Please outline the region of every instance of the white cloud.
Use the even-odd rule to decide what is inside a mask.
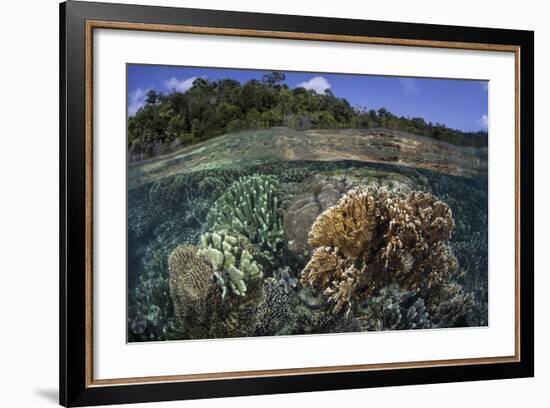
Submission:
[[[399,81],[400,84],[403,92],[406,96],[415,95],[420,93],[420,89],[416,80],[412,78],[400,78]]]
[[[331,88],[331,84],[322,76],[318,76],[312,78],[308,81],[298,84],[297,87],[302,87],[309,90],[313,90],[319,94],[325,94],[326,90]]]
[[[478,123],[484,130],[488,130],[488,116],[489,115],[485,114],[481,116],[482,117],[478,119]]]
[[[129,94],[128,101],[128,116],[134,116],[138,109],[144,105],[145,103],[147,92],[153,88],[144,89],[138,88]]]
[[[179,92],[185,92],[192,87],[193,83],[197,78],[198,77],[194,76],[189,78],[180,80],[174,77],[171,78],[164,83],[166,87],[170,90],[175,90]]]

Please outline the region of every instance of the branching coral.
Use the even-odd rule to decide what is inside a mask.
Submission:
[[[427,298],[427,307],[436,327],[446,328],[449,327],[460,327],[469,325],[467,321],[472,314],[474,307],[474,299],[472,294],[464,291],[461,285],[455,282],[449,282],[439,286],[439,290],[436,291]]]
[[[263,275],[262,268],[253,258],[253,249],[249,243],[248,239],[237,233],[229,233],[225,231],[217,231],[219,232],[206,233],[202,235],[198,255],[202,256],[208,263],[212,269],[218,285],[221,289],[221,293],[222,299],[225,299],[229,289],[236,296],[245,296],[247,291],[247,283],[251,281],[260,279]]]
[[[247,237],[252,243],[257,244],[264,250],[273,253],[277,251],[282,241],[283,232],[281,219],[278,210],[278,201],[277,192],[279,188],[279,184],[276,178],[272,176],[256,176],[243,177],[232,184],[229,188],[216,202],[207,215],[207,226],[210,231],[216,231],[225,229],[237,231]]]
[[[302,272],[302,284],[322,291],[334,305],[334,313],[345,308],[349,311],[354,302],[362,299],[383,287],[397,282],[404,290],[418,291],[441,283],[456,270],[456,260],[445,242],[451,235],[454,223],[450,208],[430,194],[421,192],[396,192],[379,189],[358,188],[349,192],[334,206],[319,215],[312,227],[309,236],[309,243],[315,250],[311,259]]]
[[[284,288],[285,293],[289,294],[288,293],[296,288],[298,284],[298,279],[293,275],[290,267],[286,266],[277,269],[273,274],[273,276],[278,283]]]
[[[423,299],[415,296],[414,292],[401,290],[397,284],[393,284],[386,287],[382,288],[377,296],[370,296],[361,307],[364,308],[364,313],[358,318],[365,323],[365,328],[370,331],[431,328],[432,326],[428,312]]]
[[[170,299],[168,279],[161,275],[147,275],[140,278],[135,288],[129,292],[130,303],[131,305],[128,312],[128,330],[129,338],[134,341],[167,340],[174,333],[175,327],[174,311],[171,299]]]

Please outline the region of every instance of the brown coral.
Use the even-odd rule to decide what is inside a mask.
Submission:
[[[309,243],[315,250],[311,259],[302,272],[302,284],[322,291],[334,305],[335,313],[345,307],[349,310],[354,301],[363,298],[378,289],[393,283],[398,283],[406,290],[419,290],[440,283],[456,270],[456,259],[445,242],[451,235],[454,223],[450,208],[430,194],[421,192],[394,192],[383,189],[358,188],[349,192],[334,206],[319,215],[312,227],[309,236]]]
[[[447,282],[439,286],[439,290],[434,292],[427,300],[427,307],[436,327],[460,327],[468,325],[467,320],[471,314],[474,307],[474,299],[472,294],[465,292],[461,285],[455,282]]]
[[[205,316],[208,308],[208,300],[211,296],[212,292],[215,288],[212,277],[212,269],[202,258],[197,255],[197,248],[192,245],[179,245],[171,254],[168,259],[170,293],[174,306],[174,310],[176,318],[180,326],[187,326],[198,327],[203,325]]]
[[[246,296],[222,299],[221,290],[214,277],[214,270],[207,262],[207,258],[198,255],[198,248],[193,245],[179,245],[171,254],[168,260],[170,276],[169,282],[171,296],[178,328],[190,338],[234,337],[252,335],[257,323],[257,313],[258,305],[264,301],[265,295],[261,279],[254,279],[248,283],[249,287]]]
[[[259,322],[259,315],[258,313],[259,307],[265,300],[265,292],[262,279],[257,279],[250,282],[246,296],[239,298],[231,298],[223,303],[221,309],[216,311],[219,315],[212,324],[212,333],[214,337],[237,337],[250,336],[254,334],[255,329]]]
[[[319,214],[338,202],[343,192],[348,190],[340,182],[336,181],[330,180],[320,175],[315,175],[308,178],[301,183],[291,188],[287,195],[283,198],[282,207],[284,207],[284,212],[283,225],[286,245],[289,251],[305,264],[310,257],[312,251],[308,243],[308,234],[312,225]]]

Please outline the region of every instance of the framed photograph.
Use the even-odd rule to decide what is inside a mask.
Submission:
[[[60,6],[60,159],[60,237],[60,404],[78,406],[522,377],[534,376],[533,269],[533,205],[534,32],[525,31],[96,3],[69,1]]]

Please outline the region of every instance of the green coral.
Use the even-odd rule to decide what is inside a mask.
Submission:
[[[207,216],[206,222],[208,230],[215,231],[224,229],[237,231],[247,237],[252,243],[257,244],[263,250],[274,254],[282,244],[283,234],[282,221],[278,211],[279,204],[277,194],[280,186],[278,180],[272,176],[256,176],[242,177],[231,185],[227,191],[217,200]]]
[[[254,259],[253,254],[253,248],[250,244],[247,238],[237,233],[229,233],[225,231],[204,233],[201,237],[200,247],[197,253],[206,259],[209,265],[211,266],[218,285],[222,291],[222,299],[225,299],[229,290],[236,296],[245,296],[247,292],[247,282],[259,279],[263,276],[262,267]]]

